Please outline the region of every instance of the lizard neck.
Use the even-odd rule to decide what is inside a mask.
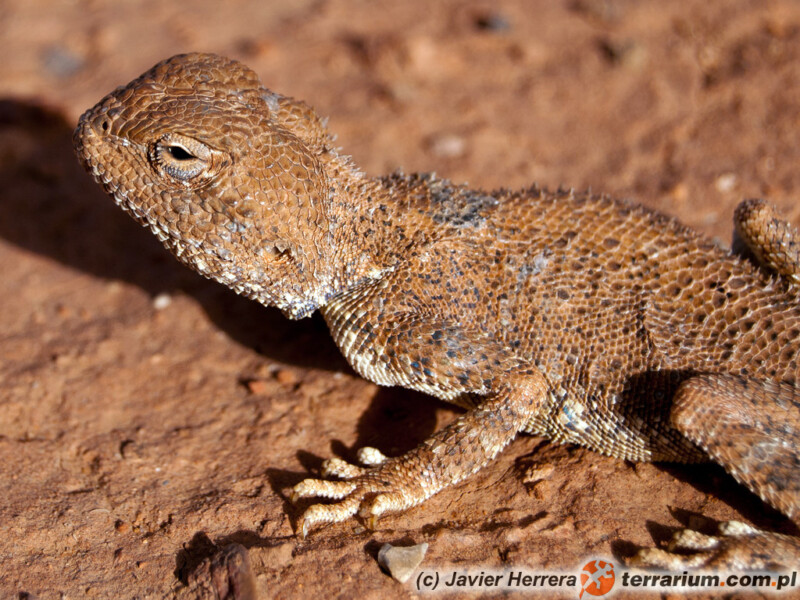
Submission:
[[[416,220],[394,188],[380,178],[369,178],[357,171],[352,176],[343,178],[341,172],[328,178],[331,183],[330,203],[327,212],[329,229],[333,242],[330,254],[325,258],[332,275],[330,296],[338,296],[372,281],[376,281],[395,269],[400,262],[407,258],[412,248],[421,245],[430,237],[425,230],[425,224]]]
[[[432,243],[444,236],[459,235],[461,229],[482,227],[487,215],[499,202],[492,195],[455,185],[432,174],[418,174],[406,175],[399,173],[384,177],[368,178],[353,169],[351,176],[345,176],[340,172],[328,176],[332,189],[331,200],[327,211],[334,247],[327,265],[334,275],[330,297],[339,296],[370,282],[377,281]]]

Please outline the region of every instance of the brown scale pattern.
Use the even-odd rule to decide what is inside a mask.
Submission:
[[[371,180],[335,149],[322,120],[307,105],[264,89],[254,73],[236,61],[197,54],[172,57],[108,96],[83,115],[73,138],[81,161],[119,205],[155,233],[180,260],[201,273],[296,319],[321,309],[337,345],[358,372],[374,382],[420,390],[465,407],[466,413],[403,457],[387,458],[372,448],[361,452],[364,469],[333,458],[323,470],[341,481],[308,479],[294,488],[296,497],[329,497],[338,502],[310,506],[301,519],[300,530],[360,514],[372,521],[385,512],[405,510],[483,467],[522,430],[630,460],[699,461],[710,457],[788,516],[798,513],[797,443],[800,420],[797,391],[800,309],[794,275],[800,271],[794,228],[774,217],[768,205],[749,201],[736,214],[741,245],[756,262],[722,248],[671,219],[634,204],[570,190],[477,191],[428,175],[392,175]],[[722,536],[726,550],[703,558],[705,564],[734,564],[724,557],[746,555],[747,534]],[[761,532],[784,561],[796,542]],[[672,553],[643,553],[642,563],[674,566]]]

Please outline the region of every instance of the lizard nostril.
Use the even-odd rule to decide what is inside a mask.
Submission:
[[[100,114],[90,115],[87,120],[93,130],[98,133],[106,133],[110,131],[111,127],[111,121],[108,115],[104,112]]]

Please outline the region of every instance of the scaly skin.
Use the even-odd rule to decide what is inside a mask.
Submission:
[[[797,444],[800,409],[796,387],[800,346],[800,304],[794,277],[798,270],[796,229],[772,216],[768,205],[750,201],[737,212],[739,237],[756,262],[735,255],[671,219],[634,204],[570,190],[477,191],[428,175],[394,175],[370,179],[335,149],[322,120],[307,105],[266,90],[254,73],[239,63],[213,55],[174,56],[108,96],[83,116],[73,138],[81,161],[123,209],[148,228],[187,266],[295,319],[321,310],[338,345],[355,370],[372,382],[420,390],[468,409],[460,418],[402,457],[386,458],[373,448],[362,451],[363,469],[333,458],[324,470],[341,481],[305,480],[294,488],[295,497],[329,497],[339,502],[311,506],[301,518],[300,531],[360,514],[371,521],[387,512],[407,509],[485,466],[520,432],[531,432],[628,460],[693,462],[712,458],[768,502],[792,517],[800,506]],[[723,539],[725,552],[710,552],[699,564],[725,566],[747,563],[753,536],[740,529]],[[773,542],[774,565],[797,561],[798,542],[758,531]],[[641,564],[675,565],[674,555],[659,550],[642,553]]]

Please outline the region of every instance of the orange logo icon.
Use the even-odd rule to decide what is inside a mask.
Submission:
[[[594,596],[603,596],[611,590],[615,582],[614,567],[612,563],[601,560],[590,560],[583,568],[581,572],[581,590],[579,598],[583,598],[584,592]]]

